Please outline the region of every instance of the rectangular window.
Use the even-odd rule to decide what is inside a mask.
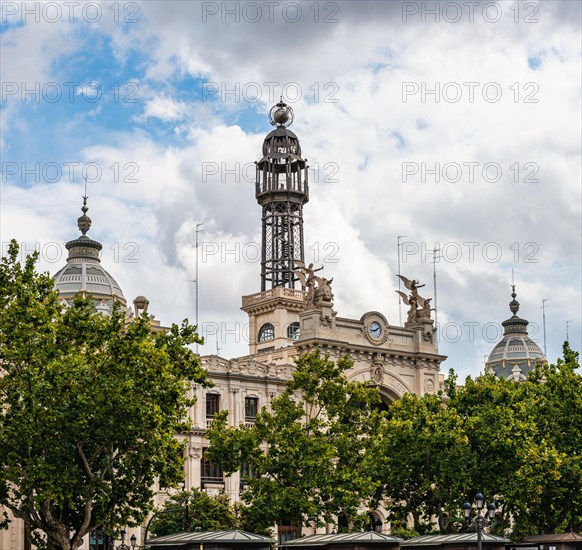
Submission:
[[[258,410],[258,399],[253,397],[245,397],[245,422],[254,422],[256,418]]]
[[[221,467],[213,463],[205,457],[205,453],[206,449],[203,450],[201,461],[201,483],[203,488],[207,484],[224,483],[223,472]]]
[[[243,462],[245,463],[242,463],[240,472],[241,474],[241,478],[247,479],[252,478],[254,478],[254,476],[251,465],[249,463]]]
[[[89,537],[89,546],[90,550],[112,550],[114,543],[114,537],[111,535],[107,535],[100,531],[91,531]]]
[[[283,546],[285,542],[299,538],[301,535],[301,529],[293,522],[288,519],[290,518],[284,518],[278,522],[278,542],[279,546]]]
[[[219,412],[220,406],[220,395],[216,394],[212,394],[208,393],[210,394],[206,394],[206,418],[208,419],[212,418],[215,414]]]

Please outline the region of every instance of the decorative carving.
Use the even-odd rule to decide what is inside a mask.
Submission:
[[[395,390],[397,394],[401,397],[406,393],[410,391],[407,387],[395,378],[390,375],[386,377],[386,381],[385,385]]]
[[[430,332],[424,332],[422,336],[422,340],[425,342],[432,344],[433,342],[433,335],[432,331]]]
[[[194,446],[191,444],[189,444],[187,450],[188,448],[188,456],[193,459],[200,459],[202,456],[202,448],[200,447]]]
[[[426,379],[424,385],[425,392],[429,394],[433,394],[435,390],[435,386],[433,380],[429,378],[430,379]]]
[[[320,324],[321,326],[331,330],[335,329],[335,325],[333,317],[329,316],[322,316],[320,320]]]
[[[384,378],[384,372],[383,365],[380,363],[376,363],[372,366],[371,373],[371,378],[373,382],[377,384],[381,384]]]

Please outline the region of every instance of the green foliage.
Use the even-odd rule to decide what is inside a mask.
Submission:
[[[169,332],[153,335],[146,314],[126,325],[124,312],[116,307],[110,317],[95,313],[91,298],[78,297],[69,308],[61,304],[49,275],[35,273],[36,255],[29,256],[23,266],[17,261],[18,246],[13,240],[0,265],[0,503],[33,528],[45,532],[49,540],[67,550],[79,548],[82,538],[91,530],[115,531],[118,526],[138,524],[151,507],[152,487],[158,475],[168,483],[176,483],[183,477],[182,464],[176,458],[181,446],[173,434],[185,428],[184,420],[189,404],[184,381],[189,379],[205,385],[206,379],[198,358],[187,346],[199,340],[193,327],[184,322],[180,327],[174,324]]]
[[[223,494],[216,496],[211,496],[197,488],[190,491],[184,491],[170,497],[158,512],[162,512],[151,522],[150,533],[159,536],[186,531],[205,531],[230,530],[240,528],[235,508],[230,503],[228,496]]]
[[[462,502],[463,490],[467,482],[464,465],[467,458],[468,438],[462,426],[462,420],[455,410],[444,407],[438,396],[426,395],[422,398],[409,394],[390,405],[388,419],[382,425],[375,442],[376,467],[382,482],[382,495],[391,520],[397,524],[404,521],[409,513],[414,517],[414,530],[424,535],[434,529],[433,517],[437,518],[440,531],[445,533],[454,529],[449,519]]]
[[[272,401],[270,412],[264,408],[257,416],[254,427],[227,427],[226,414],[218,415],[206,435],[211,443],[207,454],[213,461],[221,464],[228,474],[239,469],[243,463],[249,464],[253,475],[243,480],[247,485],[241,497],[247,506],[244,510],[245,521],[255,532],[263,532],[283,518],[289,518],[298,524],[314,523],[320,525],[334,521],[334,516],[342,512],[352,520],[357,514],[358,508],[372,499],[380,485],[374,481],[367,455],[382,417],[373,407],[380,402],[378,391],[359,382],[349,382],[344,374],[353,364],[348,358],[341,358],[335,363],[317,351],[300,357],[296,362],[296,369],[283,394]]]
[[[513,541],[532,534],[582,530],[582,378],[578,372],[578,354],[564,344],[564,357],[555,364],[541,367],[524,382],[519,383],[488,375],[466,380],[463,386],[457,387],[455,374],[451,371],[446,384],[447,400],[430,395],[419,398],[411,394],[391,404],[387,418],[383,421],[365,458],[376,471],[382,484],[377,494],[387,509],[394,533],[400,533],[409,514],[414,518],[414,530],[421,534],[437,530],[442,533],[456,532],[467,528],[461,516],[461,506],[464,500],[472,500],[478,490],[495,502],[498,510],[493,532],[503,534],[510,530]]]

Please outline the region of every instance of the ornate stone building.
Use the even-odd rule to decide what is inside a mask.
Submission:
[[[293,110],[282,102],[271,109],[270,120],[275,128],[264,140],[261,160],[257,162],[256,198],[262,209],[262,256],[259,291],[242,297],[242,309],[249,317],[250,333],[248,354],[238,358],[226,359],[215,355],[203,356],[201,360],[215,385],[207,390],[193,383],[188,391],[197,401],[189,412],[195,429],[178,437],[185,442],[185,488],[200,487],[213,495],[223,491],[235,502],[240,495],[240,474],[225,477],[220,469],[204,458],[204,451],[208,444],[205,433],[216,411],[227,409],[231,425],[252,424],[261,407],[269,407],[271,400],[282,392],[293,371],[295,356],[319,348],[335,359],[347,353],[355,364],[348,374],[350,379],[377,385],[385,405],[409,392],[419,395],[436,392],[441,384],[440,363],[446,358],[438,353],[429,299],[419,296],[419,282],[401,277],[410,294],[400,296],[410,308],[405,326],[392,325],[380,311],[364,312],[358,320],[342,317],[334,310],[332,280],[319,275],[320,268],[304,264],[303,207],[309,200],[308,167],[302,156],[298,137],[287,128],[293,120]],[[66,265],[54,275],[55,286],[67,303],[80,293],[92,293],[97,311],[108,314],[114,301],[127,305],[120,286],[100,264],[101,243],[86,236],[92,222],[87,215],[87,202],[84,196],[83,214],[77,221],[82,235],[66,244],[69,254]],[[21,550],[25,548],[23,522],[14,521],[8,531],[0,531],[0,550]],[[127,313],[128,322],[142,310],[147,311],[149,300],[139,295]],[[106,545],[93,535],[84,545],[85,550],[107,550]],[[376,525],[387,525],[382,510],[375,513]],[[127,537],[135,533],[142,544],[144,534],[142,530],[128,530]],[[153,330],[163,330],[158,321],[150,315]],[[163,490],[158,493],[158,504],[165,499]]]
[[[201,357],[216,387],[208,389],[193,386],[191,390],[198,400],[190,413],[196,429],[182,436],[186,442],[186,469],[187,487],[201,487],[211,493],[225,492],[235,501],[240,495],[240,474],[224,477],[221,470],[203,458],[208,442],[203,435],[216,411],[228,409],[230,425],[252,424],[257,411],[281,393],[294,368],[294,356],[319,348],[335,359],[346,354],[355,362],[348,374],[349,379],[372,383],[377,386],[386,405],[408,393],[420,395],[437,392],[441,383],[440,363],[446,358],[438,353],[429,299],[419,296],[419,282],[401,277],[410,294],[401,296],[410,308],[405,326],[392,325],[380,311],[364,312],[359,319],[340,317],[334,308],[332,286],[333,280],[320,276],[318,268],[304,263],[303,206],[309,201],[308,166],[302,156],[298,137],[287,128],[293,120],[293,109],[281,102],[271,109],[270,120],[275,129],[266,136],[262,149],[263,157],[257,163],[256,198],[262,209],[262,256],[259,291],[242,297],[242,309],[249,317],[249,349],[247,355],[229,360],[213,355]],[[387,525],[382,511],[377,510],[376,519]]]

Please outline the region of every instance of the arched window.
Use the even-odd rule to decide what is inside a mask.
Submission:
[[[287,330],[287,338],[295,340],[298,340],[300,335],[300,323],[298,322],[293,322],[288,325]]]
[[[338,533],[347,533],[349,530],[349,524],[348,519],[345,513],[341,512],[338,516],[338,520],[337,529]]]
[[[275,336],[274,327],[271,323],[264,323],[260,329],[258,339],[259,343],[268,341],[274,339]]]

